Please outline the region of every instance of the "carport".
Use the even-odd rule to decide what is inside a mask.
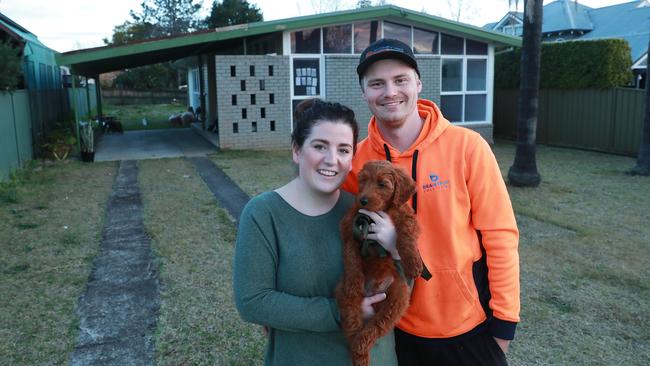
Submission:
[[[200,31],[182,35],[137,41],[124,45],[99,47],[67,52],[55,55],[58,65],[68,67],[72,75],[95,80],[96,89],[97,111],[100,116],[103,112],[99,74],[170,61],[180,68],[197,67],[207,77],[199,79],[200,105],[204,113],[201,123],[192,127],[213,144],[218,145],[218,139],[210,137],[206,130],[206,121],[215,121],[216,115],[215,54],[234,54],[245,55],[252,46],[260,49],[259,45],[281,42],[282,27],[279,22],[266,22],[254,24],[245,24]],[[75,118],[77,129],[77,137],[79,137],[78,125],[83,116],[78,115],[78,106],[85,101],[76,99],[71,102],[75,110]],[[144,143],[156,140],[156,137],[145,138],[132,136],[130,140]],[[86,87],[86,103],[90,104],[90,93]],[[114,142],[116,137],[106,135],[108,142]],[[73,91],[77,86],[73,81],[72,85]],[[263,52],[268,47],[261,47]],[[132,147],[127,141],[123,143]]]

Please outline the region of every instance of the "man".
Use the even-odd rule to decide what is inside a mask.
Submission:
[[[519,289],[518,232],[509,196],[495,158],[488,144],[478,133],[449,123],[432,101],[418,99],[422,84],[417,63],[410,47],[396,40],[381,39],[369,46],[361,55],[357,70],[364,100],[373,114],[368,127],[368,137],[359,143],[351,172],[343,188],[352,192],[359,190],[356,175],[367,160],[387,159],[411,173],[417,187],[412,203],[421,229],[418,244],[424,263],[433,276],[429,281],[419,277],[415,282],[410,306],[395,331],[397,355],[400,365],[506,365],[505,353],[519,320]]]

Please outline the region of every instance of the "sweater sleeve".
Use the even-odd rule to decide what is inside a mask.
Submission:
[[[483,246],[485,250],[488,269],[488,280],[491,297],[489,305],[494,317],[489,325],[491,333],[496,337],[504,339],[513,339],[517,322],[519,321],[520,303],[519,261],[518,249],[519,235],[509,195],[495,157],[486,141],[477,136],[477,141],[473,144],[474,148],[470,153],[468,167],[468,179],[467,183],[471,198],[472,221],[476,229],[480,231]]]
[[[340,317],[338,307],[334,299],[325,297],[302,297],[276,290],[276,271],[278,264],[278,249],[275,243],[273,221],[265,207],[254,199],[246,207],[241,216],[234,257],[233,283],[235,304],[243,320],[287,331],[330,332],[340,330]]]

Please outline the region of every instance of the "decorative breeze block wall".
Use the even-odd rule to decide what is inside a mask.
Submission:
[[[243,56],[229,55],[227,56],[216,56],[216,81],[220,148],[230,149],[290,149],[291,122],[291,114],[289,67],[289,56],[265,56],[249,55]]]

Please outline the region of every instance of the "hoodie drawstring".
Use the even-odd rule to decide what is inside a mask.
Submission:
[[[412,162],[412,178],[415,183],[416,181],[416,192],[413,194],[412,199],[412,206],[413,210],[417,213],[417,161],[419,153],[419,151],[415,150],[413,155]]]
[[[386,160],[390,162],[392,161],[389,148],[387,144],[385,144],[383,145],[386,157]]]

